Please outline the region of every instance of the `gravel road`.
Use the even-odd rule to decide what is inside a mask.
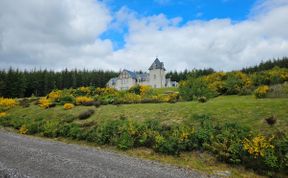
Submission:
[[[168,178],[203,177],[208,177],[197,172],[181,169],[171,166],[162,164],[155,162],[134,158],[116,153],[105,151],[99,149],[72,144],[68,144],[60,142],[47,140],[15,134],[16,133],[7,132],[0,129],[0,177],[51,177],[55,178],[60,177],[62,178],[67,177],[117,177],[147,177]]]

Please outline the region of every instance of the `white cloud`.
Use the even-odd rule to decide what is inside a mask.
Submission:
[[[16,2],[8,0],[2,0],[0,3],[0,66],[6,68],[10,66],[23,68],[27,67],[31,68],[36,67],[61,68],[68,67],[82,67],[89,66],[91,62],[80,66],[74,65],[76,60],[83,61],[93,55],[94,64],[103,59],[107,52],[112,53],[112,44],[108,41],[103,41],[98,38],[106,29],[112,18],[109,11],[102,3],[92,0],[65,0],[61,1],[55,0],[21,0]],[[89,48],[95,48],[93,54]],[[101,68],[101,66],[95,66],[95,68]]]
[[[176,19],[168,19],[162,14],[150,17],[138,18],[129,21],[130,32],[126,38],[126,45],[124,49],[114,52],[116,57],[120,59],[125,59],[129,62],[124,64],[138,69],[149,65],[156,54],[164,61],[168,69],[173,69],[182,70],[185,68],[205,68],[212,67],[218,70],[224,70],[239,69],[243,67],[257,64],[262,60],[276,57],[288,56],[288,22],[288,5],[281,3],[281,6],[275,6],[267,11],[255,14],[246,20],[238,23],[232,23],[230,19],[215,19],[207,21],[191,21],[182,26],[172,22]],[[265,1],[257,5],[264,7],[267,2]]]
[[[229,19],[213,19],[208,21],[192,20],[180,26],[181,17],[169,19],[164,14],[160,14],[147,17],[143,17],[132,10],[124,7],[115,13],[109,11],[103,3],[93,0],[66,0],[62,1],[54,0],[20,0],[17,5],[11,0],[1,0],[0,5],[0,68],[6,68],[10,66],[24,68],[32,68],[37,67],[58,69],[69,68],[96,68],[117,70],[127,68],[132,70],[147,69],[157,55],[165,64],[168,70],[181,70],[195,68],[205,68],[212,67],[218,70],[224,70],[239,69],[243,67],[256,64],[262,60],[277,57],[288,56],[288,4],[283,0],[273,0],[259,1],[252,10],[247,20],[235,24]],[[122,49],[114,50],[112,40],[101,40],[99,36],[110,28],[121,31],[124,26],[128,26],[128,32],[125,36],[125,44]]]

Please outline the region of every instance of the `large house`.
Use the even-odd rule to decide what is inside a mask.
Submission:
[[[150,86],[154,88],[175,87],[177,86],[177,81],[171,81],[171,79],[170,78],[166,78],[166,74],[165,73],[166,69],[164,67],[164,63],[160,62],[158,58],[156,58],[154,62],[152,64],[149,69],[149,73],[144,73],[134,72],[127,70],[126,69],[121,72],[119,76],[115,78],[111,78],[107,84],[107,87],[116,88],[114,89],[121,90],[126,90],[135,85],[146,85]]]

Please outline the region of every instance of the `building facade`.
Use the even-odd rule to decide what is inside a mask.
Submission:
[[[171,79],[170,78],[166,78],[166,74],[165,73],[166,69],[164,67],[164,63],[160,62],[158,58],[155,59],[155,60],[149,68],[149,73],[144,73],[134,72],[127,70],[126,69],[121,72],[118,77],[114,78],[111,78],[107,84],[107,87],[116,88],[114,89],[121,90],[126,90],[135,85],[146,85],[150,86],[154,88],[175,87],[179,84],[175,81],[171,81]]]

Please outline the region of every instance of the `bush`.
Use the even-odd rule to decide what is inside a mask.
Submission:
[[[94,104],[95,107],[98,108],[101,106],[101,102],[99,101],[95,101]]]
[[[40,107],[44,108],[45,109],[52,107],[53,107],[53,101],[50,99],[45,98],[47,97],[44,97],[40,98],[38,102]]]
[[[221,126],[217,126],[213,135],[214,135],[211,139],[211,144],[207,148],[215,154],[216,154],[217,158],[222,161],[224,161],[230,163],[237,164],[241,163],[241,161],[243,154],[243,149],[242,142],[245,138],[249,137],[249,129],[245,127],[242,127],[235,123],[228,123]]]
[[[48,94],[47,98],[51,100],[52,101],[58,101],[61,95],[61,91],[59,90],[55,90],[57,91],[53,91]]]
[[[15,99],[7,98],[0,97],[0,107],[9,108],[15,107],[17,105],[17,101]]]
[[[74,108],[74,104],[70,103],[65,103],[64,105],[64,109],[67,110]]]
[[[210,89],[209,90],[208,84],[204,79],[200,78],[191,78],[186,81],[182,81],[179,86],[179,91],[181,98],[188,101],[198,99],[196,98],[204,96],[207,98],[211,98],[216,96],[217,94],[216,92]]]
[[[80,97],[76,97],[76,104],[79,105],[85,103],[93,102],[94,101],[93,98],[88,97],[84,96],[78,96]]]
[[[0,112],[0,118],[8,116],[7,115],[7,113],[5,112]]]
[[[204,96],[200,97],[198,97],[198,102],[203,103],[207,102],[207,98]]]
[[[60,104],[64,105],[66,103],[74,103],[75,105],[75,98],[73,96],[69,95],[64,95],[66,96],[61,96],[59,99]]]
[[[229,72],[231,73],[227,73],[227,78],[224,83],[224,88],[225,94],[229,95],[238,94],[243,94],[247,93],[252,86],[252,82],[251,78],[247,75],[241,72]]]
[[[265,85],[258,87],[254,92],[254,96],[257,98],[265,98],[267,94],[269,91],[269,86]]]
[[[136,86],[132,86],[128,91],[129,93],[133,93],[137,95],[140,95],[141,93],[141,86],[139,85],[134,85]]]
[[[30,101],[26,98],[23,99],[19,101],[19,105],[23,107],[24,108],[26,108],[30,106]]]
[[[44,121],[43,128],[43,135],[47,137],[57,137],[58,135],[58,129],[59,129],[61,125],[59,120],[57,119],[51,119],[53,120],[49,120],[45,122]]]
[[[93,115],[95,111],[91,109],[89,109],[79,114],[78,118],[81,120],[87,119],[88,118],[92,115]]]
[[[286,83],[271,86],[268,88],[270,88],[267,94],[266,95],[267,98],[288,98],[288,82],[284,82]]]

